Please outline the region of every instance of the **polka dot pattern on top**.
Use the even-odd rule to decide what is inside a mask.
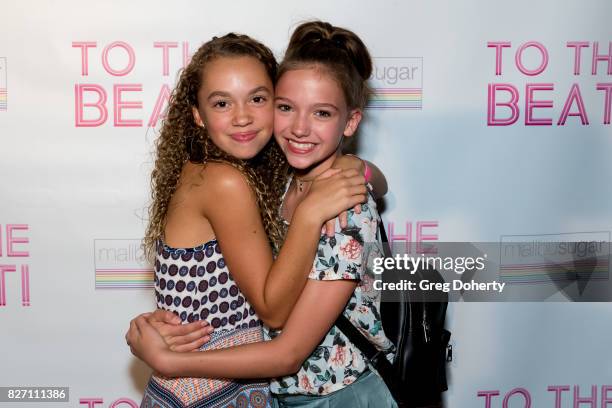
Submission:
[[[184,323],[200,320],[207,320],[215,329],[228,329],[257,327],[261,324],[254,310],[242,294],[227,267],[217,240],[213,240],[193,248],[172,248],[159,239],[157,246],[157,254],[154,266],[155,278],[155,291],[158,308],[171,311],[178,315]]]

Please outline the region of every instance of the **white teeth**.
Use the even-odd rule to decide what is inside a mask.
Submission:
[[[306,150],[311,148],[315,146],[314,145],[313,143],[299,143],[292,140],[288,140],[288,143],[297,148],[300,149]]]

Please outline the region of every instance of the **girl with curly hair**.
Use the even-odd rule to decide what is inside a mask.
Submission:
[[[379,300],[366,285],[373,277],[371,270],[374,257],[383,255],[377,230],[378,214],[374,200],[369,196],[360,213],[349,211],[348,226],[342,229],[338,224],[332,238],[322,234],[308,280],[282,331],[265,328],[265,335],[269,341],[195,353],[183,353],[170,350],[158,332],[142,317],[136,318],[128,335],[134,353],[153,368],[169,377],[188,375],[229,378],[272,378],[271,387],[274,397],[274,406],[343,407],[398,407],[382,379],[368,367],[367,359],[333,323],[342,312],[390,361],[394,356],[394,346],[385,334],[380,321]],[[367,81],[372,71],[371,58],[363,42],[351,31],[321,22],[312,22],[299,25],[292,36],[284,60],[281,64],[275,92],[274,135],[293,169],[284,194],[281,214],[293,227],[299,220],[300,207],[304,204],[315,186],[311,180],[329,169],[340,154],[341,140],[356,133],[368,95]]]
[[[199,346],[206,341],[206,349],[215,349],[263,341],[261,321],[271,327],[282,327],[307,280],[324,222],[365,200],[365,180],[355,169],[329,173],[313,182],[309,194],[296,208],[293,223],[286,231],[277,212],[287,176],[287,162],[277,143],[271,139],[273,127],[273,80],[276,76],[277,64],[270,49],[245,35],[228,34],[205,43],[194,55],[182,73],[170,100],[168,112],[156,145],[156,159],[151,181],[152,198],[149,223],[144,241],[146,252],[154,262],[157,305],[184,324],[170,327],[152,318],[151,322],[176,350]],[[237,381],[209,378],[167,378],[154,374],[145,391],[143,406],[172,407],[176,406],[205,407],[245,406],[264,407],[270,404],[268,383],[264,381]],[[194,328],[198,339],[186,344],[172,343],[177,336]]]

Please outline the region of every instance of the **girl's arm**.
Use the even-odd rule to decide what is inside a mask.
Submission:
[[[367,165],[370,170],[370,177],[368,181],[371,184],[374,196],[378,199],[382,197],[387,193],[388,189],[386,178],[380,169],[370,161],[364,160],[351,154],[345,154],[338,157],[333,164],[333,168],[344,169],[354,169],[365,175],[365,166]]]
[[[329,330],[346,305],[356,286],[356,281],[352,280],[318,281],[309,279],[281,334],[270,341],[254,343],[230,348],[192,353],[171,352],[156,330],[141,316],[133,321],[128,337],[132,352],[162,375],[168,377],[244,378],[267,378],[287,375],[297,372],[305,359],[309,356]]]
[[[323,223],[345,209],[365,200],[364,178],[353,170],[343,171],[313,184],[309,194],[296,209],[284,243],[277,258],[273,261],[267,237],[263,227],[255,195],[240,172],[229,165],[218,163],[209,163],[206,168],[201,190],[202,213],[212,225],[227,265],[239,287],[260,317],[269,327],[276,328],[283,326],[306,282],[318,244]]]

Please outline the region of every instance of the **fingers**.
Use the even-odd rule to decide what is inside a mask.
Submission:
[[[181,335],[174,336],[170,336],[167,342],[170,345],[174,345],[174,346],[186,344],[190,343],[201,338],[205,336],[209,336],[213,331],[213,326],[207,326],[203,328],[200,327],[195,330],[191,329],[191,331],[185,334]]]
[[[208,323],[204,321],[196,321],[191,323],[183,325],[173,326],[167,326],[164,331],[166,336],[185,336],[193,334],[198,332],[204,328],[208,334],[213,331],[212,326],[208,325]]]
[[[125,337],[127,345],[131,348],[133,343],[134,343],[135,337],[135,336],[139,335],[139,330],[137,326],[136,327],[135,319],[132,319],[130,323],[130,327]]]
[[[154,320],[170,324],[180,324],[181,320],[179,316],[169,311],[161,309],[156,309],[153,313],[149,313],[149,320]]]
[[[333,220],[329,220],[325,223],[324,230],[325,228],[325,233],[328,237],[332,237],[335,236],[335,219],[331,219]]]
[[[347,189],[347,195],[358,195],[364,197],[368,196],[367,195],[367,188],[363,185],[356,185],[352,186],[348,186]]]
[[[142,315],[141,315],[132,321],[134,322],[135,328],[139,334],[144,330],[151,326],[148,322],[146,317]]]
[[[170,350],[178,352],[187,352],[196,351],[200,349],[200,347],[210,340],[210,335],[205,335],[189,343],[180,345],[176,345],[170,346]]]
[[[346,211],[344,211],[340,213],[338,217],[339,218],[340,226],[343,229],[347,227],[348,223],[348,212]]]
[[[329,178],[332,176],[342,172],[344,170],[339,169],[332,168],[328,169],[314,179],[320,180]]]
[[[340,174],[343,177],[347,178],[352,177],[359,176],[362,174],[356,169],[352,168],[350,169],[346,169],[341,171]]]

